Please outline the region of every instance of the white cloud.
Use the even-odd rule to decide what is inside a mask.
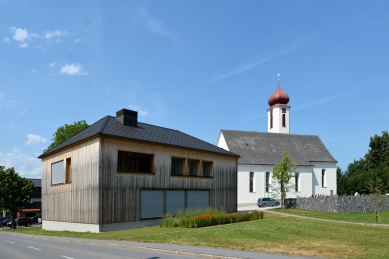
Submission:
[[[19,43],[19,48],[28,48],[28,43]]]
[[[63,37],[68,36],[73,34],[66,31],[55,30],[53,31],[48,31],[44,32],[44,36],[43,36],[44,38],[49,39],[57,37]]]
[[[75,43],[82,42],[82,39],[78,38],[75,40]]]
[[[129,105],[129,108],[132,110],[138,111],[139,114],[143,116],[147,115],[149,113],[145,110],[142,110],[141,107],[136,105],[134,106]]]
[[[49,64],[50,67],[54,67],[58,65],[59,64],[55,61]]]
[[[12,27],[11,30],[14,33],[13,38],[15,41],[19,41],[24,42],[27,40],[29,40],[29,35],[27,30],[25,29],[18,28]]]
[[[11,41],[7,36],[5,39],[4,37],[4,42],[7,43],[9,43]]]
[[[160,21],[157,21],[149,20],[147,23],[148,28],[152,31],[158,34],[168,36],[171,34],[167,32],[166,32],[163,27],[164,27],[164,22]]]
[[[36,154],[33,156],[26,154],[21,153],[19,148],[14,147],[12,151],[7,153],[0,153],[0,165],[4,166],[7,168],[14,167],[16,172],[18,172],[20,176],[34,178],[39,178],[41,174],[41,161],[36,158]]]
[[[240,74],[247,71],[252,69],[269,61],[279,56],[284,55],[293,51],[305,45],[307,45],[315,41],[310,33],[301,37],[297,37],[292,43],[287,46],[284,46],[278,50],[265,56],[265,57],[253,59],[245,62],[246,63],[241,64],[239,68],[235,70],[215,77],[206,82],[206,84],[209,84],[223,80],[234,75]]]
[[[39,136],[40,135],[33,134],[29,134],[26,136],[28,139],[28,141],[24,144],[27,145],[36,145],[41,143],[45,143],[47,141],[46,139]]]
[[[72,75],[86,75],[87,73],[83,71],[82,65],[76,64],[67,64],[63,66],[62,65],[60,73],[74,76]]]
[[[28,109],[26,108],[22,111],[18,113],[22,115],[25,114]]]

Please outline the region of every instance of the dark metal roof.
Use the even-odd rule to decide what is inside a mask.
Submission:
[[[280,163],[282,159],[283,152],[286,151],[296,165],[314,165],[310,162],[337,162],[332,156],[318,136],[312,135],[302,135],[275,133],[226,130],[221,130],[227,144],[229,151],[240,155],[238,162],[240,164],[253,164],[272,165]]]
[[[25,178],[30,180],[33,181],[34,185],[34,187],[41,187],[41,179]]]
[[[47,155],[88,138],[92,137],[96,135],[101,135],[117,137],[125,139],[142,141],[161,144],[192,149],[234,156],[238,157],[238,155],[196,138],[176,130],[156,126],[144,123],[138,122],[136,127],[127,126],[122,124],[114,117],[110,116],[106,116],[79,133],[41,155],[37,158],[41,158]]]

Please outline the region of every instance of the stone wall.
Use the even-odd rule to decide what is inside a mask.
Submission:
[[[285,199],[285,206],[288,208],[296,208],[308,210],[312,210],[319,211],[340,213],[347,212],[364,212],[375,211],[375,205],[371,201],[368,195],[363,195],[359,196],[324,196],[304,198],[295,198]],[[385,205],[381,210],[389,210],[389,196],[386,196],[386,200]]]

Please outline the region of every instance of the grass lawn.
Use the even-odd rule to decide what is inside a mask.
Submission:
[[[97,234],[91,233],[60,232],[46,231],[39,228],[27,228],[7,231],[41,235],[71,237],[110,240],[119,240],[199,246],[213,247],[240,250],[257,251],[292,255],[324,257],[329,258],[388,258],[389,252],[389,227],[377,227],[316,221],[272,214],[265,214],[265,218],[260,220],[202,228],[197,229],[152,227],[137,229],[101,233]]]
[[[375,218],[375,212],[357,213],[340,213],[322,212],[306,210],[296,209],[283,209],[277,208],[279,209],[274,209],[274,211],[297,215],[310,217],[315,218],[344,221],[354,222],[371,223],[376,223]],[[389,224],[389,211],[378,212],[382,224]]]

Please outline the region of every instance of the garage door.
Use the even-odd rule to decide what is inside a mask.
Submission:
[[[163,190],[142,190],[141,193],[141,219],[162,217],[163,215]]]
[[[185,208],[185,191],[183,190],[167,190],[166,193],[166,214],[170,214],[171,215],[176,216],[178,211],[184,212]]]

